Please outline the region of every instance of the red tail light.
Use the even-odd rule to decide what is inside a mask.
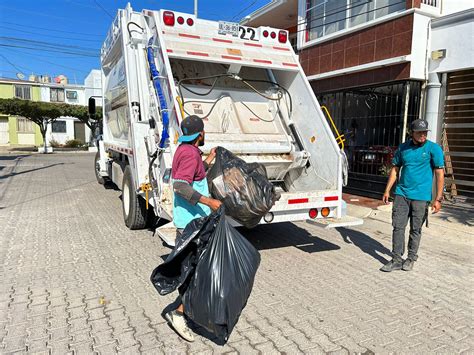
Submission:
[[[318,214],[318,210],[316,209],[310,209],[309,212],[309,216],[311,219],[315,219],[316,218]]]
[[[269,33],[267,30],[264,30],[263,33],[263,35],[265,38],[268,37]]]
[[[187,19],[187,23],[189,26],[193,26],[194,22],[195,21],[191,18],[189,18]]]
[[[169,11],[164,11],[163,14],[163,21],[165,25],[170,26],[174,26],[175,22],[175,17],[173,12]]]
[[[278,37],[278,41],[281,43],[286,43],[288,38],[288,35],[286,31],[279,31]]]
[[[184,24],[184,18],[180,16],[177,18],[178,25],[179,23],[180,25]]]
[[[271,32],[271,34],[270,35],[272,39],[275,39],[276,37],[276,33],[275,32]]]
[[[336,201],[338,200],[338,196],[327,196],[323,199],[326,201]]]

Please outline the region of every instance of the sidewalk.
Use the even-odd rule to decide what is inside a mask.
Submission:
[[[472,202],[462,200],[454,204],[447,201],[443,203],[441,211],[436,214],[431,214],[431,207],[428,222],[428,227],[423,227],[428,229],[429,234],[434,234],[441,235],[448,233],[451,235],[469,236],[474,237],[474,218],[473,214],[474,206]],[[377,220],[386,223],[391,224],[392,204],[385,205],[380,201],[364,197],[344,194],[343,198],[347,203],[347,214],[359,218],[367,218]]]

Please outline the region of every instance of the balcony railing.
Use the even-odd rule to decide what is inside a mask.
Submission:
[[[422,0],[421,2],[422,4],[434,7],[439,7],[441,2],[441,0]]]

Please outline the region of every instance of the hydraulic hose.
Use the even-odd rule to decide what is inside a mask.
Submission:
[[[153,49],[152,45],[155,37],[151,37],[148,43],[147,50],[147,57],[154,86],[157,95],[159,100],[163,127],[161,137],[159,144],[159,148],[164,148],[166,142],[169,137],[168,129],[169,127],[169,117],[167,104],[165,99],[161,85],[159,81],[159,72],[156,67],[154,59]]]

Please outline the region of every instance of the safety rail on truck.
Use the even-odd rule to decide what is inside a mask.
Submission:
[[[120,9],[109,31],[101,51],[103,103],[103,133],[95,163],[96,174],[99,182],[111,182],[122,189],[123,214],[126,225],[131,229],[144,228],[151,214],[169,221],[173,219],[172,202],[171,165],[181,132],[178,124],[190,113],[202,117],[205,123],[206,144],[201,148],[206,155],[212,147],[223,146],[248,162],[257,162],[265,166],[269,179],[281,194],[281,198],[259,223],[264,224],[289,221],[308,220],[328,226],[355,225],[363,222],[344,215],[344,202],[342,198],[342,154],[305,75],[288,40],[288,32],[268,27],[250,28],[234,23],[203,20],[192,15],[169,10],[134,12],[129,4],[125,9]],[[168,237],[173,228],[171,222],[157,230],[167,243],[174,244],[174,237]]]

